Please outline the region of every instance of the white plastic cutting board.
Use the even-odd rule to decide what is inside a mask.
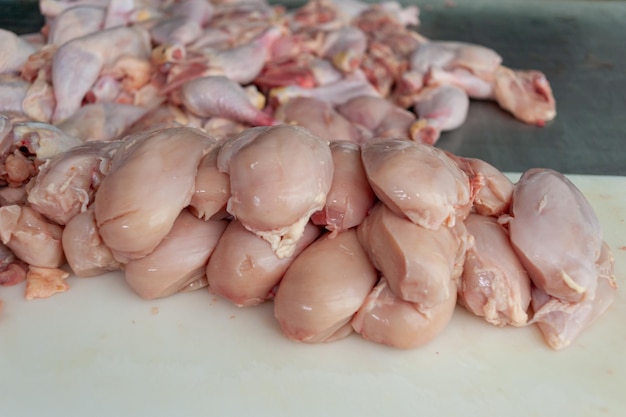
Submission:
[[[564,352],[553,352],[545,345],[536,327],[498,329],[458,308],[447,330],[429,346],[411,351],[402,351],[369,343],[356,336],[328,345],[307,345],[290,342],[282,336],[269,303],[258,308],[238,309],[202,290],[155,301],[142,301],[126,287],[120,273],[88,279],[69,278],[70,291],[45,300],[24,301],[23,286],[0,288],[0,297],[6,303],[0,318],[0,416],[12,417],[163,416],[361,416],[521,416],[626,416],[626,178],[570,176],[596,208],[607,240],[614,250],[617,277],[621,287],[617,301],[599,321]]]

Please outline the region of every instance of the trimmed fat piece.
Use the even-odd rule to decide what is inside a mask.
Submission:
[[[397,215],[405,216],[416,224],[429,229],[436,229],[442,226],[454,226],[458,216],[463,218],[468,214],[471,207],[471,191],[468,177],[444,152],[431,146],[400,139],[377,139],[363,145],[361,154],[367,176],[376,195]]]
[[[362,304],[376,282],[377,274],[360,244],[355,230],[351,229],[332,238],[327,234],[312,244],[299,255],[286,272],[280,284],[274,300],[274,313],[284,333],[289,339],[310,343],[330,342],[345,337],[353,331],[350,323],[353,316]]]
[[[268,241],[279,258],[291,256],[311,215],[324,207],[333,176],[333,162],[331,152],[327,142],[313,135],[302,127],[283,125],[274,127],[250,129],[234,139],[227,142],[223,145],[218,158],[218,168],[230,175],[231,196],[227,205],[227,211],[242,222],[245,227]]]
[[[597,283],[596,262],[600,255],[602,240],[602,233],[598,219],[592,207],[582,193],[563,175],[553,170],[536,168],[526,171],[517,183],[512,197],[511,214],[501,220],[508,225],[511,242],[534,284],[549,295],[565,301],[576,302],[588,297],[593,298]]]
[[[194,129],[182,127],[162,130],[126,139],[126,147],[118,149],[113,159],[111,172],[105,177],[95,196],[95,216],[101,237],[119,262],[125,263],[132,259],[142,258],[153,251],[170,230],[181,210],[189,204],[193,195],[196,174],[200,160],[215,145],[215,140]]]

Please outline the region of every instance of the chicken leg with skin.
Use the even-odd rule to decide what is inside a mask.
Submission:
[[[210,76],[195,79],[186,83],[182,88],[181,98],[184,105],[193,113],[201,117],[222,117],[256,126],[270,126],[276,123],[273,117],[265,113],[254,106],[243,87],[225,76]]]
[[[149,35],[146,30],[138,26],[127,27],[121,26],[88,35],[68,42],[59,48],[53,59],[52,68],[52,80],[56,101],[56,107],[52,119],[54,123],[63,121],[79,109],[84,98],[87,93],[95,83],[103,69],[112,65],[121,57],[127,55],[148,60],[150,55]]]

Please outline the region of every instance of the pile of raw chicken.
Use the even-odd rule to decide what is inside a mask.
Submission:
[[[121,269],[128,284],[140,297],[151,299],[204,288],[243,307],[272,301],[277,321],[288,338],[309,343],[334,341],[355,331],[368,340],[400,348],[420,347],[442,333],[458,304],[496,326],[538,326],[552,349],[564,348],[611,304],[616,290],[611,251],[603,241],[598,219],[585,197],[562,174],[541,168],[526,171],[516,185],[487,162],[449,154],[433,146],[442,132],[462,125],[471,98],[491,99],[523,122],[541,125],[555,117],[555,103],[548,83],[541,72],[509,70],[495,51],[476,45],[427,39],[417,33],[418,9],[391,2],[369,4],[354,0],[313,0],[292,11],[255,0],[40,0],[46,24],[38,34],[19,35],[0,29],[0,285],[14,285],[24,281],[26,299],[46,297],[68,289],[67,276],[89,277]]]

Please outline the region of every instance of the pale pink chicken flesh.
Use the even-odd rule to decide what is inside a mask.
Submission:
[[[232,220],[227,227],[207,265],[206,273],[210,290],[215,293],[229,300],[239,307],[257,305],[268,299],[273,297],[273,290],[297,256],[320,235],[320,228],[309,223],[305,228],[303,236],[297,243],[293,254],[288,257],[278,258],[268,242],[248,230],[237,220]]]
[[[597,283],[596,262],[599,256],[602,242],[602,234],[598,218],[589,202],[576,186],[563,175],[553,170],[535,168],[525,172],[517,183],[513,194],[510,216],[502,218],[502,222],[507,223],[512,244],[521,261],[535,285],[548,294],[564,301],[574,302],[593,297]]]
[[[419,347],[429,343],[445,330],[453,315],[456,304],[456,289],[451,290],[447,299],[433,308],[424,311],[419,309],[415,304],[402,300],[393,293],[389,287],[386,280],[382,278],[366,299],[354,317],[351,324],[355,331],[367,340],[401,349],[410,349]]]
[[[94,213],[92,208],[75,215],[65,226],[62,233],[62,244],[64,253],[68,264],[76,276],[83,277],[89,277],[96,276],[111,271],[115,271],[121,269],[121,264],[115,260],[109,248],[105,245],[100,236],[96,224]]]
[[[313,134],[323,139],[330,141],[338,141],[340,140],[358,143],[362,142],[362,136],[357,128],[333,108],[330,103],[317,99],[305,97],[295,97],[278,107],[275,113],[276,118],[288,124],[298,125],[303,127]]]
[[[482,215],[491,216],[498,216],[507,213],[509,208],[514,188],[514,185],[508,177],[496,168],[487,162],[483,160],[475,158],[466,158],[447,153],[448,156],[456,162],[459,167],[466,173],[477,191],[473,199],[473,207],[475,212]]]
[[[378,203],[357,229],[359,239],[373,263],[386,279],[391,290],[401,299],[414,303],[424,310],[435,307],[450,298],[450,291],[455,291],[453,279],[456,258],[460,243],[453,229],[442,227],[436,230],[430,230],[414,224],[404,217],[399,217],[382,204]]]
[[[220,146],[215,146],[211,151],[200,160],[198,171],[196,175],[194,193],[189,205],[190,212],[200,218],[207,220],[215,217],[227,217],[226,206],[227,202],[230,197],[230,180],[228,175],[218,170],[217,162]]]
[[[579,302],[566,302],[550,296],[535,286],[532,291],[532,305],[535,312],[532,321],[537,324],[547,343],[553,350],[560,350],[569,346],[574,340],[609,308],[616,298],[617,283],[614,274],[614,258],[607,243],[603,243],[600,256],[596,264],[598,284],[594,297],[585,299]]]
[[[470,214],[464,222],[475,243],[468,248],[459,290],[459,302],[471,312],[478,316],[484,317],[486,321],[497,326],[511,325],[516,326],[523,326],[527,324],[528,318],[527,312],[530,302],[530,280],[526,271],[512,248],[507,231],[492,217]]]
[[[311,134],[301,127],[286,125],[252,129],[223,145],[218,158],[218,166],[220,170],[229,174],[231,195],[227,205],[227,211],[242,222],[245,227],[268,241],[279,257],[288,257],[294,252],[296,243],[300,238],[311,215],[324,207],[331,186],[334,167],[331,152],[327,142]]]
[[[363,222],[369,210],[373,206],[376,197],[367,179],[362,163],[359,146],[353,143],[345,141],[335,141],[330,144],[334,165],[334,171],[332,183],[324,209],[313,214],[311,218],[314,224],[325,226],[334,235],[340,232],[359,225]]]
[[[32,266],[47,268],[58,268],[65,263],[61,240],[62,236],[62,227],[48,221],[40,214],[30,207],[26,206],[13,205],[0,207],[0,239],[19,259]]]
[[[368,132],[374,137],[405,138],[410,140],[410,128],[416,119],[415,114],[396,105],[390,101],[382,97],[366,96],[358,96],[338,106],[337,111],[345,117],[352,123]]]
[[[187,210],[183,210],[177,218],[169,232],[152,252],[143,258],[132,260],[125,264],[124,269],[125,280],[134,291],[144,299],[152,299],[165,297],[183,289],[193,282],[204,276],[207,263],[227,225],[227,220],[211,220],[205,221],[190,214]]]
[[[274,300],[274,313],[285,335],[290,339],[310,343],[329,342],[345,337],[353,331],[350,322],[353,316],[362,304],[376,282],[377,274],[360,244],[355,229],[351,229],[331,238],[327,234],[312,244],[299,255],[286,272],[280,284]]]
[[[48,159],[44,165],[40,167],[39,174],[27,185],[28,203],[41,214],[61,225],[65,225],[72,217],[85,210],[93,200],[93,196],[104,176],[102,169],[109,161],[120,143],[93,142],[88,144],[82,145]]]
[[[151,252],[169,232],[181,210],[189,204],[194,192],[195,178],[200,160],[215,144],[214,139],[204,135],[201,131],[189,128],[170,128],[126,139],[124,148],[118,150],[112,161],[112,169],[103,180],[95,196],[95,216],[100,233],[104,242],[112,251],[117,260],[124,263],[132,259],[142,258]]]
[[[465,122],[469,108],[469,98],[465,92],[459,88],[451,85],[430,86],[422,90],[415,99],[414,109],[417,114],[419,119],[410,127],[411,138],[416,141],[431,145],[435,144],[439,139],[441,132],[453,130],[459,127]]]
[[[556,103],[550,86],[544,74],[538,71],[531,70],[527,71],[512,70],[502,66],[495,75],[494,92],[496,100],[501,107],[510,112],[517,118],[526,123],[542,126],[556,117]]]
[[[454,226],[458,216],[463,217],[467,215],[471,206],[471,191],[468,177],[444,152],[431,146],[400,139],[378,139],[366,143],[362,148],[362,158],[369,181],[378,198],[382,201],[396,214],[407,217],[416,224],[431,229],[436,229],[442,226]]]

